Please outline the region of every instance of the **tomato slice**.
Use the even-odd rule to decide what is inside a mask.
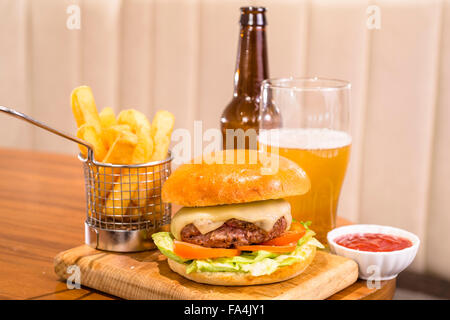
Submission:
[[[260,244],[264,245],[277,246],[281,246],[289,244],[294,242],[295,243],[301,238],[302,238],[305,233],[306,232],[286,231],[278,237],[262,243]]]
[[[237,249],[210,248],[181,241],[174,240],[174,253],[182,258],[187,259],[203,259],[225,257],[231,257],[240,255],[240,251]]]
[[[291,223],[291,227],[290,230],[285,232],[278,237],[268,241],[261,243],[262,245],[281,246],[296,242],[301,238],[302,238],[306,231],[306,230],[303,225],[299,222],[294,221]]]
[[[287,245],[280,246],[266,245],[256,245],[238,246],[237,249],[243,251],[257,251],[262,250],[266,251],[279,253],[283,252],[291,252],[295,250],[296,246],[296,242],[294,242]]]
[[[306,230],[305,228],[300,222],[296,221],[292,221],[291,226],[289,230],[290,231],[298,232],[302,232],[302,233],[306,232]]]

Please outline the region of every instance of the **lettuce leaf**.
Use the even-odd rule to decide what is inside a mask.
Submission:
[[[168,258],[187,265],[186,273],[197,272],[247,272],[255,276],[270,274],[274,272],[280,267],[288,266],[300,261],[305,260],[314,247],[324,248],[322,244],[314,238],[315,232],[311,230],[305,225],[306,231],[303,237],[298,241],[297,246],[293,252],[286,254],[280,254],[261,250],[253,252],[244,252],[239,256],[197,260],[186,260],[176,255],[173,251],[173,238],[169,232],[161,232],[152,235],[153,240],[160,251]]]
[[[177,255],[173,252],[174,248],[173,239],[170,233],[168,232],[158,232],[160,233],[156,233],[152,234],[152,238],[155,244],[158,248],[162,254],[163,254],[168,258],[180,263],[184,263],[188,261],[188,260],[182,258]]]

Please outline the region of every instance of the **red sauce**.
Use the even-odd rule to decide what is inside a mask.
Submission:
[[[412,242],[408,239],[396,236],[378,233],[357,233],[355,234],[349,234],[338,237],[334,241],[338,244],[347,248],[361,251],[378,252],[387,252],[401,250],[412,246]]]

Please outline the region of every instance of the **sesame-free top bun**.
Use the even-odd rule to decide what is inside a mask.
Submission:
[[[162,189],[162,201],[190,207],[197,207],[250,202],[263,200],[276,199],[303,194],[310,190],[310,182],[305,172],[295,163],[281,156],[258,152],[254,150],[225,150],[207,155],[202,158],[193,159],[189,163],[183,164],[176,169],[165,182]]]
[[[182,276],[196,282],[214,285],[233,286],[242,286],[266,284],[284,281],[295,277],[302,273],[310,264],[314,259],[316,252],[316,246],[311,245],[305,258],[306,259],[288,266],[280,267],[271,274],[267,275],[253,276],[249,273],[239,272],[194,272],[187,274],[186,269],[187,265],[168,259],[168,262],[170,269]]]

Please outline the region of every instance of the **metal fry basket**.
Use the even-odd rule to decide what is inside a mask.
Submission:
[[[20,119],[84,146],[88,149],[86,157],[79,154],[78,158],[83,162],[86,198],[85,243],[96,249],[119,252],[134,252],[148,250],[155,247],[151,239],[153,233],[161,230],[161,227],[170,223],[171,213],[171,205],[161,201],[161,187],[170,174],[172,157],[169,150],[168,156],[165,160],[133,165],[121,165],[97,162],[94,158],[93,147],[88,143],[74,136],[52,128],[24,114],[9,108],[0,106],[0,111]]]
[[[170,154],[165,160],[136,165],[116,165],[90,161],[80,155],[79,159],[83,162],[87,203],[85,229],[86,243],[98,249],[121,252],[141,251],[150,249],[154,247],[151,238],[151,234],[161,229],[162,226],[170,223],[171,205],[167,203],[163,203],[161,197],[161,187],[170,174],[172,158]]]

